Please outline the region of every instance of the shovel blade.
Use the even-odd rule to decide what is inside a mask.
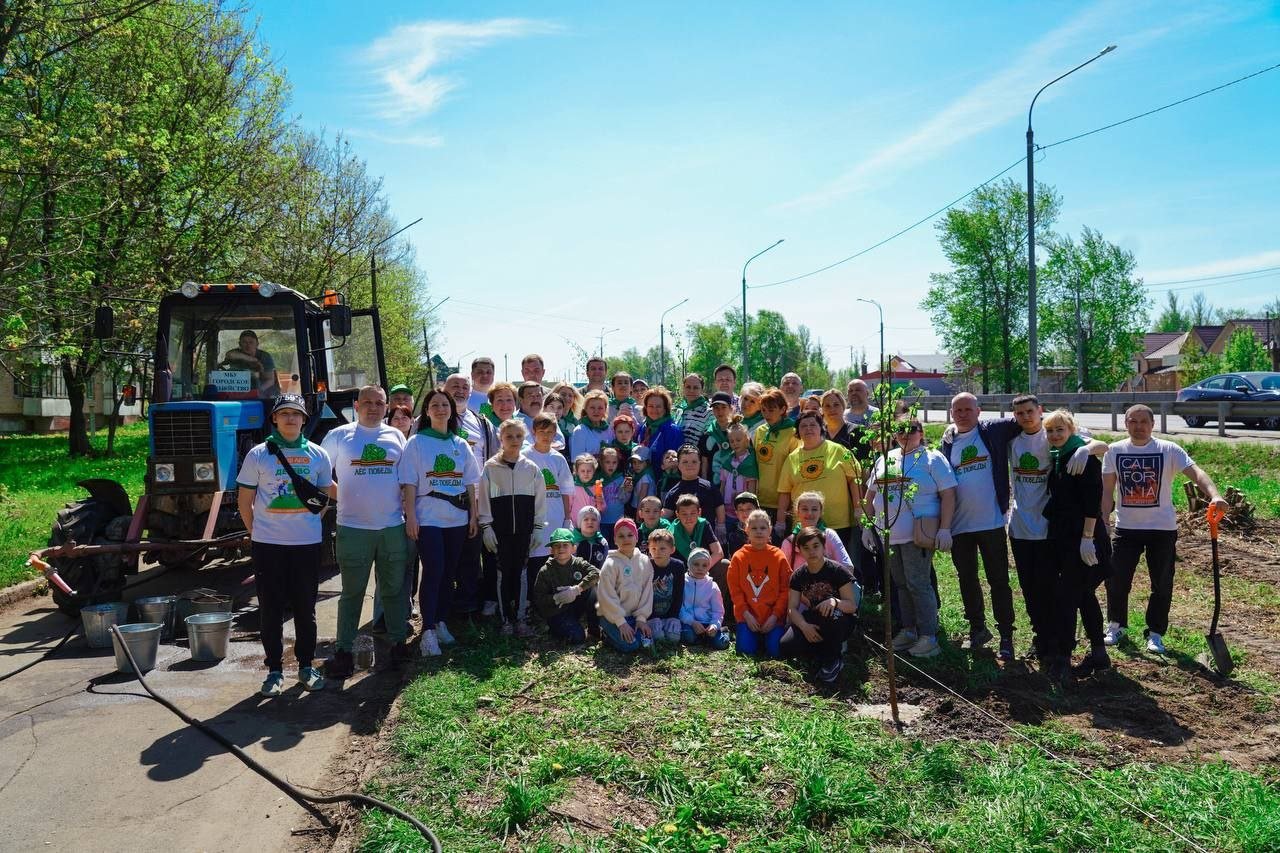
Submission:
[[[1234,670],[1234,663],[1232,659],[1224,637],[1219,633],[1214,632],[1206,636],[1208,645],[1215,670],[1224,677],[1229,675]]]

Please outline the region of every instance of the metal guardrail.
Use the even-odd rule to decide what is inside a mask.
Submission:
[[[1167,420],[1169,415],[1200,417],[1218,422],[1218,436],[1226,436],[1226,422],[1280,417],[1280,402],[1206,401],[1178,402],[1174,392],[1124,393],[1044,394],[1038,396],[1046,410],[1062,407],[1074,412],[1111,415],[1111,430],[1118,432],[1122,429],[1121,420],[1126,409],[1136,403],[1147,404],[1159,417],[1159,431],[1168,434]],[[922,395],[911,399],[919,406],[924,422],[928,422],[929,411],[949,411],[950,396]],[[1012,401],[1016,395],[1003,394],[999,395],[977,395],[979,406],[986,411],[998,411],[1002,416],[1012,410]]]

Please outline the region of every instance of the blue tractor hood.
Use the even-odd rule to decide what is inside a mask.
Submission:
[[[240,432],[261,430],[265,422],[264,402],[260,400],[234,400],[230,401],[184,401],[152,404],[148,410],[150,455],[153,461],[167,461],[173,457],[194,457],[215,463],[221,488],[228,488],[233,482],[240,461],[237,457],[237,436]]]

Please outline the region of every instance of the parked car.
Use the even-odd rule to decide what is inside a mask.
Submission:
[[[1280,403],[1280,372],[1242,372],[1211,376],[1179,391],[1177,397],[1178,402],[1198,401],[1251,401]],[[1243,422],[1247,428],[1280,429],[1280,415],[1262,418],[1232,418]],[[1217,419],[1212,417],[1183,416],[1188,427],[1199,427]]]

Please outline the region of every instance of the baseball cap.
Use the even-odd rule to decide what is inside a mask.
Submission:
[[[651,454],[650,448],[642,445],[639,445],[634,448],[631,454],[631,459],[639,459],[646,462],[650,462]]]
[[[744,502],[748,502],[754,504],[758,509],[760,506],[759,500],[756,494],[744,490],[736,495],[733,502],[735,506],[739,503]]]
[[[388,396],[398,393],[407,393],[412,395],[412,389],[406,384],[400,383],[391,387],[388,392]]]
[[[301,395],[287,393],[278,396],[272,408],[271,415],[284,410],[291,410],[300,412],[305,416],[309,416],[307,410],[304,399]]]
[[[549,544],[555,544],[564,543],[573,544],[573,532],[565,528],[558,528],[551,533]]]
[[[731,406],[733,405],[733,400],[731,395],[725,392],[716,392],[710,399],[710,404],[713,406],[719,403]]]

